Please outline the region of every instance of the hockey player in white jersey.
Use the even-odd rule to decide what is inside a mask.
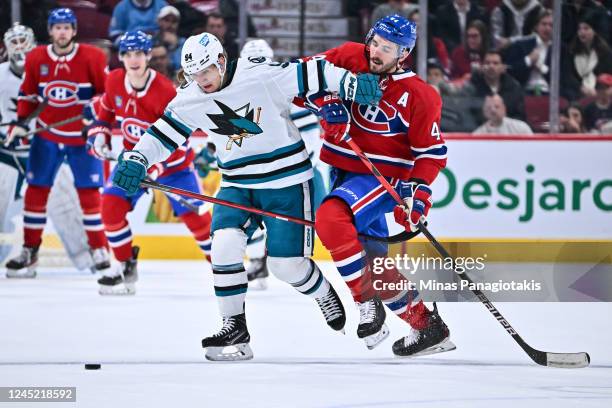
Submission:
[[[326,196],[328,188],[325,181],[329,176],[329,166],[319,160],[319,154],[322,143],[321,132],[318,118],[312,111],[292,103],[290,114],[290,119],[296,127],[305,144],[307,152],[312,163],[314,175],[313,179],[314,189],[313,207],[315,212],[322,200]],[[256,229],[254,234],[248,240],[246,252],[249,262],[246,269],[250,288],[258,290],[267,289],[267,278],[269,274],[266,264],[265,241],[265,228]],[[256,57],[274,58],[274,51],[264,39],[256,39],[245,42],[239,57],[245,58]],[[202,161],[206,162],[206,156],[202,156]]]
[[[17,120],[17,99],[23,75],[26,54],[37,46],[32,29],[16,22],[2,37],[8,53],[8,60],[0,65],[0,121],[8,125],[0,127],[0,171],[3,175],[0,179],[0,233],[4,238],[0,244],[0,262],[12,251],[12,244],[20,242],[19,237],[15,236],[16,229],[12,219],[23,210],[23,201],[21,195],[21,188],[24,180],[29,148],[28,139],[18,138],[6,146],[4,141],[10,122]],[[93,268],[93,261],[90,254],[81,220],[81,208],[76,204],[78,199],[73,184],[72,176],[63,165],[51,191],[47,211],[70,259],[79,270]],[[16,277],[33,278],[36,274],[36,264],[24,270],[7,269],[7,277]],[[32,129],[35,121],[30,121]]]
[[[167,107],[164,115],[151,126],[132,151],[122,152],[113,183],[131,193],[137,191],[148,166],[163,160],[186,141],[195,129],[203,129],[214,144],[222,177],[221,188],[216,197],[248,206],[312,220],[314,215],[312,204],[312,167],[303,142],[288,117],[292,98],[326,90],[339,93],[342,98],[355,100],[363,104],[376,104],[381,94],[377,79],[370,75],[356,76],[321,60],[315,60],[304,63],[274,63],[262,57],[243,59],[228,63],[225,51],[217,38],[208,32],[187,39],[182,50],[182,65],[187,82],[181,86],[176,97]],[[214,285],[224,326],[217,334],[202,340],[202,347],[207,349],[206,357],[211,360],[250,359],[253,355],[249,346],[250,338],[245,319],[245,298],[248,284],[243,262],[247,238],[261,220],[267,228],[268,269],[277,277],[289,283],[300,292],[315,299],[322,311],[328,325],[336,330],[342,330],[345,323],[344,309],[336,292],[311,259],[314,239],[312,228],[266,217],[260,218],[250,213],[228,207],[214,206],[212,256]]]

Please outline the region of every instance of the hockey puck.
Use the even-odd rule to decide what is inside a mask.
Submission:
[[[85,364],[84,366],[86,370],[97,370],[101,368],[101,364],[97,364],[98,363],[94,364]]]

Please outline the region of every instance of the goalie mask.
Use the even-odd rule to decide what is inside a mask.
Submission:
[[[7,51],[10,62],[19,69],[23,69],[25,62],[25,55],[36,46],[34,35],[32,29],[16,22],[10,29],[5,32],[4,37],[4,44]]]

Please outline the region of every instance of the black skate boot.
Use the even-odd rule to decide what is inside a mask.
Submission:
[[[250,338],[247,328],[245,314],[244,313],[237,315],[223,318],[223,326],[219,332],[209,337],[202,339],[202,348],[206,349],[205,358],[211,361],[229,361],[248,360],[253,358],[253,353],[249,346]]]
[[[267,280],[269,273],[266,262],[267,257],[265,256],[262,258],[257,258],[251,259],[249,265],[247,269],[247,277],[249,284],[249,289],[258,290],[263,290],[267,289]]]
[[[393,344],[392,349],[394,355],[401,357],[412,357],[439,353],[453,350],[457,348],[450,339],[450,333],[448,328],[439,315],[437,309],[436,303],[434,302],[433,312],[426,309],[426,314],[427,324],[425,328],[418,330],[411,327],[411,334],[398,340]]]
[[[38,253],[39,247],[31,247],[23,246],[21,253],[16,257],[10,260],[6,264],[7,271],[6,274],[6,278],[35,278],[37,273],[36,270],[36,266],[38,262]]]
[[[375,297],[365,302],[361,303],[355,302],[360,312],[360,321],[357,330],[358,337],[364,340],[368,349],[372,349],[389,336],[389,330],[385,323],[386,313],[382,302],[378,296]]]
[[[137,259],[139,251],[139,247],[135,245],[132,249],[132,258],[124,262],[120,262],[119,268],[107,268],[107,273],[98,280],[100,295],[131,295],[135,294],[135,284],[138,279],[137,268]]]
[[[344,328],[346,321],[346,316],[344,307],[339,297],[331,284],[330,285],[330,289],[328,293],[322,297],[315,299],[322,311],[328,325],[334,330],[344,332]]]

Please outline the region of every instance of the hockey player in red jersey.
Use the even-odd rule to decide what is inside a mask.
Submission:
[[[36,134],[32,140],[26,174],[28,183],[24,201],[24,244],[21,254],[7,263],[7,268],[15,273],[24,270],[31,274],[37,262],[38,249],[42,241],[42,235],[46,222],[46,214],[49,192],[61,164],[66,160],[71,169],[84,217],[83,221],[96,269],[102,270],[111,266],[100,213],[100,196],[99,189],[103,184],[101,162],[86,153],[85,142],[81,136],[82,123],[79,119],[70,123]],[[11,126],[6,144],[24,135],[29,130],[25,123],[26,119],[43,99],[47,101],[47,105],[37,117],[37,127],[42,127],[81,114],[84,105],[95,95],[103,91],[105,78],[106,58],[102,51],[92,46],[75,43],[77,23],[74,13],[69,8],[53,9],[49,14],[48,27],[51,44],[46,46],[38,46],[27,55],[25,65],[25,77],[20,89],[17,111],[17,119]]]
[[[322,118],[325,136],[320,158],[332,166],[332,192],[328,195],[316,214],[316,230],[319,237],[330,252],[338,270],[349,287],[360,311],[359,337],[364,339],[368,348],[373,348],[388,336],[383,304],[411,325],[411,334],[393,343],[393,353],[399,356],[411,356],[451,350],[456,347],[450,342],[448,329],[438,314],[434,303],[434,311],[428,310],[422,302],[417,300],[418,293],[395,291],[376,291],[372,285],[371,264],[372,257],[387,256],[387,247],[378,243],[359,241],[358,233],[385,236],[389,233],[384,214],[393,211],[396,221],[410,231],[415,231],[417,222],[427,216],[431,203],[431,184],[446,163],[446,147],[440,132],[441,99],[435,90],[410,71],[402,69],[402,64],[414,46],[416,39],[416,25],[398,15],[384,17],[375,23],[367,36],[365,44],[348,43],[324,53],[324,58],[334,64],[352,71],[379,74],[383,96],[377,107],[359,105],[353,102],[344,103],[332,95],[321,95],[317,98],[309,98]],[[403,198],[405,206],[397,206],[395,202],[347,144],[341,140],[350,121],[349,134]],[[406,279],[394,268],[387,269],[375,278],[383,282],[398,282]]]
[[[172,81],[147,66],[151,56],[152,43],[148,35],[140,31],[132,31],[124,34],[119,40],[119,54],[124,67],[112,71],[106,80],[105,93],[93,105],[96,120],[88,133],[93,146],[91,152],[101,159],[108,159],[111,155],[111,126],[115,121],[119,122],[123,139],[123,147],[128,150],[132,149],[146,129],[162,115],[166,106],[175,96],[176,92]],[[110,269],[98,282],[100,286],[100,294],[133,294],[135,290],[134,284],[137,279],[136,259],[138,249],[132,246],[132,234],[126,217],[144,192],[143,188],[134,195],[128,196],[124,190],[113,186],[109,183],[104,190],[102,202],[102,217],[107,237],[115,257],[120,263],[119,269]],[[166,161],[156,164],[149,169],[149,178],[158,179],[161,183],[180,188],[200,192],[200,187],[192,164],[194,157],[193,151],[186,143],[176,150]],[[192,233],[208,260],[211,248],[210,229],[211,216],[209,212],[199,214],[186,208],[173,197],[168,197],[176,214]],[[196,206],[202,203],[192,203]]]

